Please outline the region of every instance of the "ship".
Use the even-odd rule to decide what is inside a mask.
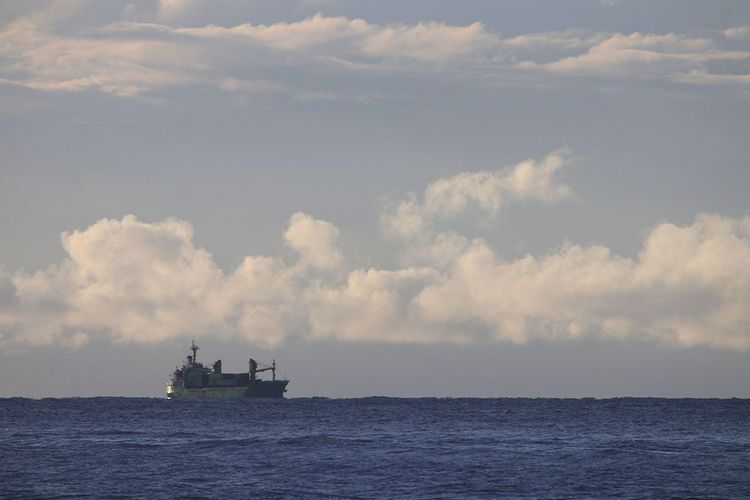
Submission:
[[[199,398],[283,398],[289,380],[276,380],[276,360],[270,365],[262,365],[250,357],[248,373],[223,373],[222,368],[222,363],[219,359],[210,367],[203,365],[197,358],[198,347],[193,339],[191,347],[192,355],[188,355],[182,367],[177,367],[171,375],[166,388],[167,399]],[[271,371],[271,380],[263,380],[258,377],[258,373]]]

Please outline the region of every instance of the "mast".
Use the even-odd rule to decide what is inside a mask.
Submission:
[[[194,338],[190,349],[192,350],[193,354],[193,363],[196,363],[197,361],[197,352],[199,349],[199,348],[195,343]]]

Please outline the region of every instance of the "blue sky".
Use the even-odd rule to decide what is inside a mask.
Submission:
[[[616,395],[748,396],[750,329],[750,242],[749,187],[750,8],[743,2],[205,2],[176,0],[143,2],[5,2],[0,8],[0,356],[0,375],[8,381],[0,395],[160,395],[162,379],[195,337],[208,357],[234,361],[238,371],[251,351],[277,358],[289,370],[291,395],[611,396]],[[79,376],[114,366],[133,384]]]

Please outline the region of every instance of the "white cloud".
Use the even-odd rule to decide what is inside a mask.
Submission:
[[[620,80],[658,79],[705,85],[725,85],[728,76],[713,73],[712,62],[746,60],[750,55],[747,50],[731,50],[719,44],[746,40],[746,26],[724,30],[725,37],[715,40],[678,34],[598,33],[575,29],[556,32],[526,33],[506,39],[477,22],[458,26],[437,22],[418,22],[414,24],[376,24],[363,19],[314,15],[301,20],[262,24],[244,23],[232,26],[204,25],[199,21],[210,9],[206,4],[187,0],[163,0],[148,19],[146,8],[137,16],[123,14],[103,25],[84,25],[85,16],[75,16],[86,4],[58,4],[8,23],[0,33],[0,82],[48,91],[75,92],[91,89],[123,97],[134,97],[177,86],[199,85],[244,92],[267,93],[272,86],[276,92],[305,96],[301,100],[341,93],[347,96],[363,90],[336,86],[336,90],[307,87],[312,80],[288,75],[279,69],[294,67],[299,74],[328,74],[340,80],[341,72],[376,71],[393,78],[414,72],[453,78],[461,75],[465,84],[477,85],[483,82],[510,84],[514,77],[535,78],[540,70],[545,72],[544,83],[549,84],[549,76],[591,76]],[[732,83],[745,86],[745,75],[732,75]],[[192,18],[188,28],[178,24],[185,16]],[[67,16],[78,21],[71,23],[60,22]]]
[[[557,171],[568,163],[569,159],[566,151],[562,150],[548,155],[539,163],[532,160],[526,160],[507,172],[502,180],[506,191],[514,198],[525,200],[536,200],[544,202],[556,202],[568,198],[571,194],[571,190],[567,185],[556,183],[554,177]]]
[[[493,39],[478,22],[462,28],[438,23],[419,24],[412,26],[380,26],[358,19],[327,17],[318,14],[297,22],[282,22],[270,25],[241,24],[233,27],[209,26],[194,28],[176,28],[152,22],[119,22],[70,34],[59,33],[32,17],[19,18],[0,32],[0,54],[7,60],[0,68],[1,80],[40,90],[76,92],[92,88],[123,97],[135,96],[172,86],[209,85],[232,91],[260,92],[277,91],[294,93],[294,86],[273,80],[267,75],[239,78],[237,74],[246,71],[248,58],[253,59],[265,70],[285,63],[260,49],[297,54],[299,67],[318,67],[321,60],[367,59],[370,65],[380,60],[408,59],[432,62],[460,57],[490,45]],[[162,2],[161,15],[167,18],[189,7],[190,2]],[[308,97],[314,94],[302,91]]]
[[[478,53],[486,49],[492,49],[497,45],[498,37],[487,32],[482,24],[477,22],[467,26],[449,26],[442,23],[422,23],[412,26],[383,27],[363,42],[363,52],[371,55],[404,57],[428,61],[437,61],[463,57]]]
[[[681,75],[698,70],[706,71],[706,63],[717,61],[746,59],[750,54],[746,51],[728,50],[720,48],[713,40],[669,34],[663,35],[633,33],[628,35],[615,34],[597,43],[583,54],[571,56],[545,63],[538,63],[531,61],[523,61],[519,65],[524,68],[533,69],[537,68],[557,73],[581,76],[592,76],[609,78],[640,77],[677,79]]]
[[[750,217],[738,220],[701,214],[692,226],[680,227],[669,224],[659,225],[649,234],[637,261],[615,256],[605,247],[569,245],[550,255],[539,259],[529,256],[510,262],[502,261],[484,242],[476,241],[456,262],[452,270],[443,276],[440,282],[424,289],[414,301],[422,320],[460,325],[466,322],[480,320],[499,339],[524,342],[530,338],[569,338],[583,335],[628,336],[681,345],[706,345],[746,350],[750,347],[750,266]]]
[[[331,56],[344,55],[353,56],[362,55],[383,58],[404,58],[425,61],[436,61],[447,60],[471,55],[483,50],[493,48],[498,42],[498,36],[487,32],[482,24],[477,22],[466,26],[452,26],[436,22],[391,26],[372,24],[362,19],[351,19],[344,17],[325,17],[321,13],[297,22],[282,22],[270,25],[255,25],[247,23],[227,28],[213,25],[200,28],[189,28],[175,29],[177,33],[212,38],[244,37],[274,49],[288,51],[325,51],[321,55]]]
[[[69,257],[61,264],[30,276],[17,274],[14,279],[22,311],[28,314],[24,319],[25,328],[43,333],[31,335],[44,340],[56,330],[60,335],[69,332],[118,329],[115,336],[130,341],[158,341],[193,328],[192,323],[208,330],[219,321],[205,307],[223,276],[208,253],[191,245],[192,229],[186,222],[173,220],[155,224],[142,223],[130,215],[120,220],[101,220],[86,230],[62,234],[62,243]]]
[[[415,295],[428,283],[435,279],[436,271],[426,268],[406,268],[394,271],[371,269],[359,269],[351,272],[345,283],[337,286],[322,287],[309,290],[306,297],[310,303],[310,334],[312,338],[332,338],[351,341],[410,342],[453,341],[432,332],[410,318],[409,304]]]
[[[40,31],[36,25],[25,19],[14,22],[0,34],[0,53],[7,61],[0,68],[6,80],[34,89],[54,91],[77,92],[91,88],[123,97],[133,96],[166,86],[188,84],[203,80],[200,73],[206,68],[201,62],[200,49],[153,39],[121,38],[104,41],[95,38],[77,37],[59,37]]]
[[[743,26],[735,27],[724,30],[724,34],[729,38],[740,40],[750,40],[750,26]]]
[[[527,160],[513,167],[494,172],[463,172],[451,177],[432,182],[426,189],[421,203],[414,193],[410,193],[407,199],[396,204],[384,213],[381,222],[386,230],[401,237],[413,237],[421,235],[437,222],[468,214],[476,214],[486,218],[493,219],[499,214],[503,205],[508,201],[532,200],[550,203],[557,202],[571,196],[570,187],[555,182],[555,173],[569,161],[566,151],[558,151],[547,156],[540,162]]]
[[[514,51],[520,50],[531,51],[535,51],[534,55],[553,54],[562,51],[574,51],[587,50],[598,43],[607,38],[607,34],[597,33],[592,33],[586,30],[574,29],[570,29],[563,31],[555,31],[532,33],[519,35],[501,40],[502,45]],[[535,57],[530,53],[530,57]]]
[[[298,212],[292,215],[289,227],[285,233],[284,237],[288,245],[300,254],[301,263],[321,269],[329,269],[337,267],[341,264],[343,258],[336,246],[336,241],[340,232],[335,226],[328,222],[315,219],[303,213]]]
[[[141,222],[131,215],[119,220],[103,219],[85,230],[62,234],[62,241],[68,257],[64,262],[32,275],[16,274],[13,279],[19,304],[3,323],[3,340],[36,344],[44,344],[72,336],[80,339],[80,332],[111,337],[128,342],[154,342],[196,331],[246,338],[255,342],[272,344],[281,340],[292,320],[294,299],[293,272],[278,259],[248,257],[233,274],[226,276],[215,264],[209,253],[192,245],[192,227],[184,221],[172,220],[153,224]],[[9,338],[9,330],[16,330],[13,338]]]
[[[291,262],[279,257],[249,256],[229,275],[220,270],[208,251],[194,246],[190,223],[174,219],[149,224],[129,215],[120,220],[104,219],[83,230],[64,233],[61,238],[67,258],[37,273],[0,274],[0,344],[9,348],[57,343],[74,347],[96,338],[145,343],[196,335],[212,335],[274,346],[293,335],[307,340],[330,339],[350,341],[470,343],[480,341],[562,340],[586,336],[647,341],[683,346],[701,345],[740,350],[750,350],[750,217],[732,218],[702,214],[688,227],[662,223],[650,230],[637,258],[617,256],[605,246],[567,244],[545,255],[506,260],[482,240],[434,227],[404,241],[415,263],[391,270],[357,266],[344,256],[336,244],[340,232],[333,224],[296,212],[282,237],[298,257]],[[470,206],[490,216],[497,213],[496,190],[509,199],[533,198],[553,202],[569,194],[551,177],[565,160],[558,152],[539,162],[527,161],[498,173],[456,177],[439,189],[425,190],[425,201],[407,200],[423,227],[428,218],[464,212]]]
[[[215,38],[238,37],[246,37],[274,49],[285,50],[307,50],[322,45],[369,36],[375,28],[360,19],[350,19],[342,17],[327,17],[317,14],[302,21],[290,23],[284,22],[268,25],[253,25],[248,23],[228,28],[212,25],[201,28],[182,28],[174,31],[195,36]]]

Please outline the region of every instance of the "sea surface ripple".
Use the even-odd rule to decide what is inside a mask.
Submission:
[[[665,497],[737,498],[750,496],[750,400],[722,399],[406,399],[399,398],[169,401],[160,399],[120,398],[22,399],[0,399],[0,497],[307,497],[387,498],[398,497],[534,497],[557,498],[606,497]]]

